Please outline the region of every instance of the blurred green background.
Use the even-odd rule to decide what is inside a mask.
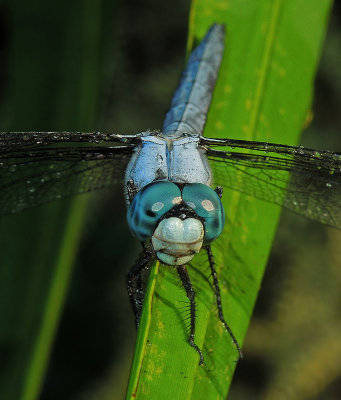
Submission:
[[[85,1],[31,2],[2,0],[0,4],[0,70],[1,130],[94,130],[129,133],[160,127],[183,66],[186,46],[189,0],[162,3],[155,0],[143,1]],[[283,211],[280,225],[253,319],[244,346],[245,358],[238,364],[229,399],[338,399],[341,388],[341,321],[339,309],[341,272],[341,233]],[[80,238],[71,243],[75,254],[80,243],[70,285],[62,289],[69,292],[61,317],[40,399],[122,399],[125,392],[135,339],[134,322],[125,289],[125,275],[140,250],[126,228],[124,203],[121,184],[97,195],[87,195],[87,205]],[[44,293],[39,288],[47,287],[58,267],[58,254],[63,242],[71,209],[85,205],[67,200],[1,219],[0,224],[0,399],[18,399],[33,349],[31,339],[38,328],[43,310]],[[341,103],[341,6],[335,4],[317,78],[313,122],[303,135],[303,144],[318,148],[340,149]]]

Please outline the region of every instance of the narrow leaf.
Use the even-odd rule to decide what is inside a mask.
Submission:
[[[238,1],[198,0],[192,3],[188,52],[200,41],[212,23],[224,23],[227,31],[225,53],[205,131],[206,136],[270,141],[287,144],[296,144],[310,109],[313,83],[331,2],[315,0],[264,0],[255,2],[251,0]],[[189,271],[192,282],[197,294],[197,320],[196,343],[204,350],[205,364],[198,367],[198,354],[187,344],[186,318],[189,314],[186,308],[187,300],[178,280],[175,269],[160,265],[155,286],[150,284],[146,302],[150,305],[145,308],[128,389],[127,398],[150,399],[154,398],[213,399],[226,397],[238,356],[234,345],[218,319],[215,301],[209,278],[209,272],[206,255],[202,251],[191,264]],[[220,280],[225,318],[241,345],[245,336],[261,281],[280,212],[278,207],[229,190],[227,182],[218,182],[224,186],[223,202],[227,216],[224,233],[212,247]]]

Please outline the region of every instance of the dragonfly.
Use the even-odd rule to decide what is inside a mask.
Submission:
[[[95,132],[0,132],[0,215],[16,213],[22,210],[64,197],[107,187],[123,180],[127,209],[127,221],[132,234],[142,243],[142,253],[126,277],[127,289],[138,327],[143,307],[144,289],[141,277],[155,260],[175,268],[187,296],[190,307],[190,326],[188,342],[198,353],[200,365],[204,362],[203,352],[195,342],[196,316],[196,296],[186,266],[199,251],[206,252],[212,278],[218,316],[226,331],[230,335],[240,358],[243,354],[236,338],[224,317],[219,284],[211,243],[218,239],[224,228],[225,214],[221,200],[224,187],[276,204],[316,221],[341,229],[341,153],[255,141],[209,138],[202,135],[224,52],[225,25],[214,24],[200,43],[191,53],[165,118],[162,129],[129,135]]]

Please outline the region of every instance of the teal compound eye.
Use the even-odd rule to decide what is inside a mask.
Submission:
[[[152,182],[141,189],[134,198],[128,208],[127,215],[128,224],[135,237],[141,241],[144,241],[150,238],[153,234],[159,219],[177,204],[181,203],[181,191],[177,185],[168,181],[160,181],[156,182]]]
[[[205,232],[204,239],[205,243],[209,243],[218,238],[224,228],[225,216],[224,209],[219,196],[215,191],[208,186],[200,183],[193,183],[185,185],[182,191],[182,197],[184,202],[196,212],[196,214],[204,220]]]

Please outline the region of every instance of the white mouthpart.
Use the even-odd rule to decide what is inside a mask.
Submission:
[[[188,218],[184,220],[174,217],[161,220],[152,237],[152,244],[154,249],[157,253],[157,257],[163,262],[170,265],[181,265],[185,264],[191,260],[196,252],[197,254],[202,246],[204,234],[204,229],[203,225],[199,220],[192,218]]]

